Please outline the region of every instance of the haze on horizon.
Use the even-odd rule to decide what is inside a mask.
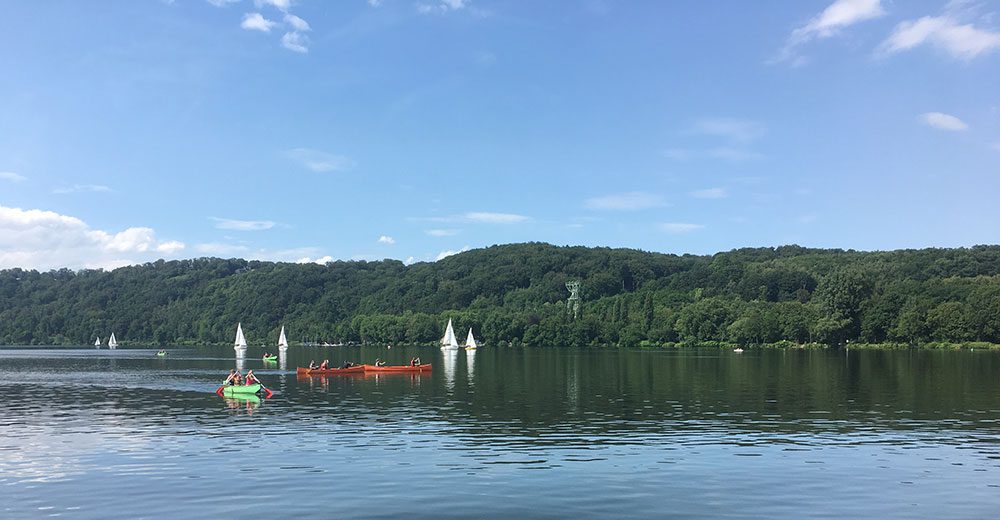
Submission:
[[[523,241],[634,248],[671,253],[708,253],[742,247],[790,244],[861,249],[968,246],[1000,240],[1000,1],[790,1],[765,10],[750,2],[508,2],[500,0],[158,0],[98,3],[65,1],[4,3],[0,26],[0,62],[7,73],[0,83],[0,268],[112,267],[151,260],[215,256],[305,262],[352,258],[431,261],[468,248]]]

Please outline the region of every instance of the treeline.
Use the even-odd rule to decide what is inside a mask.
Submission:
[[[398,343],[428,343],[441,337],[446,319],[453,319],[461,338],[470,326],[487,344],[567,345],[756,344],[804,344],[970,342],[1000,343],[1000,246],[872,252],[808,249],[796,246],[736,250],[709,256],[671,255],[623,249],[565,247],[530,242],[469,251],[437,262],[406,265],[396,261],[295,264],[209,258],[151,263],[105,271],[97,270],[40,272],[12,269],[0,271],[0,344],[85,344],[114,332],[124,344],[200,344],[229,342],[239,320],[251,344],[275,344],[279,327],[285,324],[292,342],[323,341]],[[566,304],[566,281],[581,280],[583,303],[575,319]]]

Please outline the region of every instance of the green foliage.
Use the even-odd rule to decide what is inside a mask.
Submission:
[[[293,341],[346,341],[389,343],[430,343],[440,338],[446,320],[452,319],[461,338],[471,326],[480,340],[493,345],[608,345],[631,346],[710,344],[768,345],[919,344],[934,341],[942,345],[1000,343],[1000,247],[864,252],[808,249],[797,246],[743,249],[707,256],[678,256],[623,249],[567,247],[531,243],[489,247],[452,256],[437,262],[405,265],[397,261],[330,263],[322,266],[210,258],[143,264],[107,272],[99,270],[38,272],[15,269],[0,271],[0,344],[83,344],[113,332],[126,344],[175,343],[196,344],[229,342],[240,320],[251,344],[274,344],[280,326],[285,325]],[[581,280],[584,299],[578,320],[566,313],[566,281]]]

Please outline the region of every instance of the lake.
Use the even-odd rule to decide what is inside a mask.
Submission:
[[[0,347],[0,518],[265,518],[309,516],[347,518],[753,518],[996,518],[1000,507],[1000,351],[840,351],[602,350],[481,348],[477,353],[443,353],[435,348],[293,347],[279,365],[260,362],[261,348],[251,349],[241,366],[253,369],[276,394],[269,400],[224,399],[213,392],[235,363],[232,348],[170,349],[167,358],[156,358],[153,350],[110,350]],[[294,369],[314,360],[404,363],[415,354],[434,365],[432,373],[299,378]]]

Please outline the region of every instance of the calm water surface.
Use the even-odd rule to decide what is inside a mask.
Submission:
[[[544,349],[493,349],[445,354],[434,348],[293,348],[280,364],[263,365],[255,348],[242,363],[276,391],[270,400],[230,400],[212,393],[235,363],[231,348],[171,349],[167,358],[155,358],[151,350],[3,348],[0,357],[0,518],[139,518],[266,518],[296,516],[388,518],[524,517],[529,518],[769,517],[784,518],[997,518],[1000,511],[1000,352],[807,352],[643,351]],[[293,370],[313,359],[404,362],[415,354],[434,364],[433,374],[298,378]]]

